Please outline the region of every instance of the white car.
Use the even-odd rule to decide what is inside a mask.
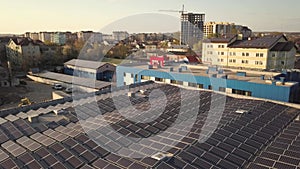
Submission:
[[[60,90],[64,89],[63,88],[61,84],[54,84],[53,87],[53,89]]]

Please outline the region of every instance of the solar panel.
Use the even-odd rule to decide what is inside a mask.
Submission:
[[[3,130],[4,131],[7,133],[9,133],[9,136],[12,137],[10,138],[14,140],[19,138],[23,136],[23,134],[10,122],[6,122],[2,124],[1,127]]]
[[[15,141],[24,147],[31,151],[34,151],[41,147],[41,146],[40,144],[25,136],[23,136],[23,137]]]
[[[40,133],[36,133],[32,135],[29,137],[41,144],[45,146],[49,146],[55,142],[53,139],[46,136]]]
[[[9,157],[1,148],[0,150],[0,162],[4,161],[5,160]]]
[[[27,165],[36,160],[32,157],[33,156],[28,153],[26,153],[21,155],[17,158],[24,164],[22,165]]]
[[[49,129],[43,132],[44,135],[45,133],[45,135],[50,137],[60,142],[61,142],[67,139],[68,137],[68,136],[58,132],[51,129]]]
[[[22,147],[10,140],[6,142],[1,145],[3,148],[15,157],[17,157],[26,152],[26,150]]]
[[[9,169],[19,169],[18,165],[13,161],[15,160],[13,160],[10,158],[2,162],[1,163],[1,167]]]

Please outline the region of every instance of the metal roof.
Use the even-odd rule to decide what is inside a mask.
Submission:
[[[110,64],[110,63],[98,61],[83,60],[79,59],[73,59],[69,61],[64,63],[64,65],[70,65],[78,67],[87,68],[93,69],[97,69],[101,67],[106,64]]]

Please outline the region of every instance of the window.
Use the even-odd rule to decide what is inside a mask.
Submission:
[[[285,62],[283,61],[280,62],[282,63],[280,64],[285,65]]]
[[[274,53],[272,53],[272,57],[276,57],[276,54]]]
[[[222,62],[225,60],[221,59],[221,63]]]
[[[197,87],[203,89],[204,87],[204,85],[202,84],[198,84]]]
[[[229,59],[229,62],[232,63],[233,62],[232,59]]]
[[[224,52],[221,52],[221,55],[224,55]]]
[[[256,53],[256,57],[259,57],[259,53]]]
[[[233,63],[236,63],[236,59],[233,59]]]
[[[164,82],[164,79],[163,78],[159,78],[155,77],[155,81],[162,82]]]
[[[242,53],[242,56],[245,56],[245,53]]]
[[[263,62],[261,61],[255,61],[255,65],[263,65]]]
[[[135,75],[131,74],[131,78],[135,77],[133,76]]]
[[[243,65],[244,64],[248,64],[248,60],[242,60]]]
[[[182,85],[183,85],[183,81],[177,81],[177,84]]]
[[[247,96],[251,96],[252,94],[252,92],[248,91],[240,90],[236,89],[232,89],[232,93],[235,94],[243,95]]]
[[[233,52],[233,56],[236,56],[236,52]]]
[[[189,82],[188,85],[188,86],[193,87],[197,87],[197,85],[198,84]]]
[[[142,74],[141,79],[144,80],[150,80],[150,76],[143,76]]]
[[[260,57],[263,57],[265,55],[262,53],[260,53]]]
[[[226,91],[226,88],[222,87],[219,87],[219,91],[224,92]]]
[[[126,73],[124,71],[123,76],[126,77]]]
[[[213,90],[213,87],[210,85],[208,85],[208,89],[211,90]]]
[[[249,56],[249,53],[246,53],[246,56]]]
[[[213,48],[213,45],[209,46],[212,48]]]

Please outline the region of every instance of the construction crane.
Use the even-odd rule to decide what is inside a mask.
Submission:
[[[159,12],[176,12],[181,14],[181,16],[186,12],[188,11],[185,11],[185,8],[183,3],[182,7],[182,10],[159,10]],[[181,34],[181,30],[180,33],[180,38],[179,36],[180,40],[179,44],[181,45],[182,43]]]
[[[184,12],[188,12],[184,10],[184,5],[182,5],[182,10],[159,10],[159,12],[178,12],[182,14],[183,16]]]

